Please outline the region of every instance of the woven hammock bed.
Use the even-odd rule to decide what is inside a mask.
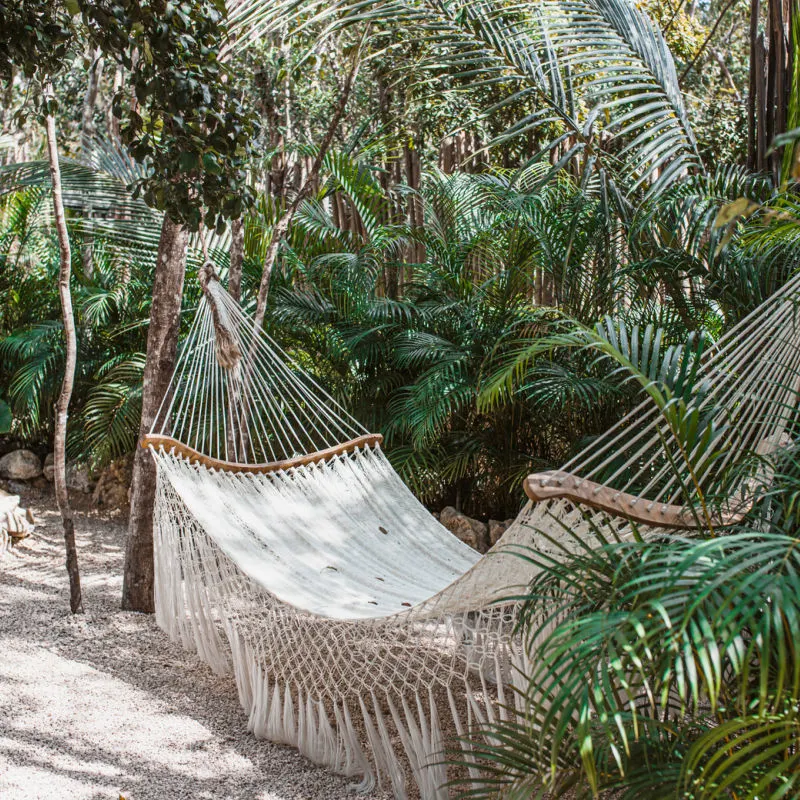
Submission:
[[[770,454],[788,441],[787,431],[794,419],[800,361],[797,310],[800,277],[792,280],[703,354],[690,403],[717,435],[713,464],[680,449],[659,409],[648,399],[559,471],[529,476],[524,485],[529,501],[492,551],[482,557],[450,533],[418,502],[383,455],[380,437],[365,430],[239,309],[207,266],[201,273],[204,295],[152,431],[141,443],[151,449],[159,471],[155,518],[156,603],[158,624],[174,639],[198,653],[216,672],[232,671],[251,731],[257,736],[293,745],[313,761],[354,779],[362,792],[381,786],[398,797],[447,798],[449,774],[442,755],[449,740],[522,711],[526,653],[514,636],[514,603],[507,599],[532,579],[532,565],[517,555],[521,547],[556,553],[555,544],[600,527],[623,536],[705,527],[723,528],[741,520],[770,476]],[[479,767],[464,744],[465,770],[477,774]]]

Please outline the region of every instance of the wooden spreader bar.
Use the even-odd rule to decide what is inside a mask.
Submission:
[[[703,521],[703,514],[698,509],[696,517],[687,506],[657,502],[612,488],[563,471],[549,471],[530,475],[522,482],[526,494],[534,502],[563,498],[632,521],[655,527],[678,529],[697,528],[697,516]],[[752,502],[740,504],[736,512],[712,515],[710,522],[714,527],[726,527],[740,522],[752,506]]]
[[[257,464],[250,464],[226,461],[212,458],[171,437],[152,434],[143,436],[140,445],[144,448],[163,448],[165,452],[172,452],[186,459],[193,464],[199,464],[209,468],[225,472],[262,474],[286,470],[326,460],[341,454],[349,453],[360,447],[373,447],[379,445],[384,438],[379,434],[367,434],[335,446],[309,454],[279,461]]]

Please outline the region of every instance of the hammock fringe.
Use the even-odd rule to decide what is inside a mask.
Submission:
[[[686,454],[660,410],[647,400],[561,469],[537,478],[541,502],[528,503],[488,556],[480,557],[441,526],[400,481],[374,438],[360,447],[342,448],[342,442],[362,441],[369,434],[242,313],[214,277],[206,276],[206,292],[152,433],[151,448],[159,470],[154,529],[157,624],[219,674],[232,672],[253,735],[296,747],[312,761],[356,780],[360,792],[386,787],[399,799],[418,793],[426,800],[446,799],[448,778],[480,778],[480,764],[469,740],[492,742],[487,726],[525,715],[530,647],[516,636],[516,601],[544,560],[558,561],[596,541],[664,534],[658,508],[670,510],[672,521],[710,527],[728,523],[771,480],[775,452],[792,441],[800,382],[799,275],[704,353],[696,388],[684,400],[704,432],[697,440],[714,441],[713,460],[706,462],[698,444]],[[463,765],[445,765],[445,749],[457,740],[463,749]],[[161,446],[168,436],[204,458]],[[693,355],[678,350],[675,363],[692,364]],[[603,492],[603,504],[591,504],[594,491]],[[217,341],[222,328],[235,346]],[[213,466],[232,461],[235,470]]]

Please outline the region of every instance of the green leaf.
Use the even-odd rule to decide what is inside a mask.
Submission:
[[[12,424],[12,415],[11,410],[6,401],[0,400],[0,434],[9,432]]]
[[[180,156],[179,162],[181,170],[185,172],[188,172],[194,169],[198,166],[198,153],[191,151],[184,151]]]
[[[221,174],[221,168],[217,158],[213,153],[205,153],[202,158],[203,167],[205,171],[213,175]]]

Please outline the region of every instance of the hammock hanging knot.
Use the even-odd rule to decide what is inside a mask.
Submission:
[[[215,341],[215,355],[220,366],[229,372],[237,369],[241,360],[242,354],[231,326],[231,321],[221,302],[220,293],[223,289],[219,277],[210,261],[206,261],[203,266],[198,272],[198,280],[211,310]]]

